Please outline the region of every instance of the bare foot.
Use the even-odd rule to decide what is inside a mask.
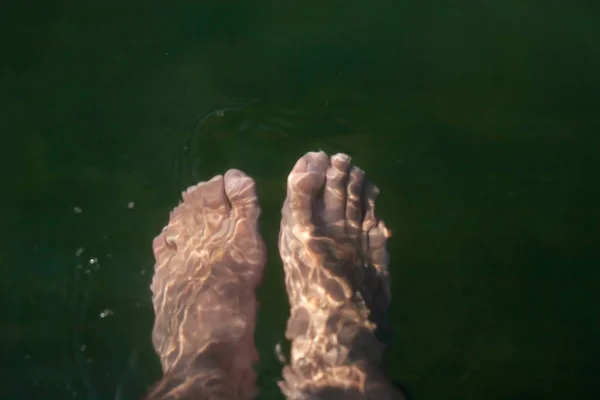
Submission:
[[[257,395],[256,378],[253,366],[259,359],[254,343],[254,332],[258,305],[255,295],[255,289],[262,279],[266,256],[265,245],[259,233],[257,220],[260,212],[254,181],[239,170],[229,170],[226,174],[189,188],[183,195],[183,201],[171,213],[169,223],[155,239],[153,245],[156,262],[152,286],[155,323],[152,336],[154,348],[159,355],[164,373],[163,379],[153,388],[148,397],[152,399],[198,398],[209,399],[252,399]]]
[[[374,207],[378,189],[373,185],[364,182],[364,172],[351,164],[348,155],[338,154],[329,158],[324,152],[310,152],[298,160],[288,178],[287,196],[282,211],[279,247],[284,266],[286,287],[291,307],[291,314],[285,335],[292,343],[290,365],[285,367],[283,373],[285,381],[280,383],[281,390],[291,399],[318,398],[362,398],[395,399],[403,396],[379,373],[384,346],[374,335],[377,328],[385,325],[391,298],[387,266],[388,262],[386,243],[390,234],[383,222],[375,216]]]

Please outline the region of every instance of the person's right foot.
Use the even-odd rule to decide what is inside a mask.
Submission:
[[[285,381],[280,383],[281,390],[291,399],[302,399],[315,396],[319,398],[402,398],[401,394],[389,384],[379,371],[384,345],[375,338],[375,330],[385,324],[391,298],[387,264],[386,242],[390,234],[383,222],[375,216],[374,207],[378,190],[374,185],[364,182],[364,172],[350,163],[350,157],[339,153],[330,158],[323,152],[311,152],[299,159],[288,178],[287,196],[282,211],[279,247],[284,266],[286,287],[291,309],[285,337],[292,341],[290,365],[284,368],[283,374]]]

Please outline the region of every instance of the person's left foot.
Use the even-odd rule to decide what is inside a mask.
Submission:
[[[210,180],[189,188],[183,195],[183,201],[171,213],[169,223],[152,243],[156,262],[152,286],[155,323],[152,336],[154,348],[159,355],[165,376],[151,391],[149,398],[178,398],[197,395],[209,399],[251,399],[257,395],[256,378],[252,365],[258,361],[258,353],[254,344],[254,331],[258,306],[255,290],[262,279],[266,257],[265,245],[260,235],[257,222],[260,211],[254,180],[239,170],[230,170],[223,176],[217,176]]]

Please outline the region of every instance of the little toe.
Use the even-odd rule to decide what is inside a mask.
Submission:
[[[353,166],[350,171],[347,187],[347,203],[345,209],[345,216],[348,232],[352,235],[358,235],[362,227],[363,215],[364,208],[365,208],[363,195],[364,181],[364,171],[356,166]]]
[[[369,251],[368,255],[370,263],[373,267],[375,282],[371,282],[369,290],[373,303],[370,308],[376,308],[379,310],[374,312],[374,318],[381,320],[376,323],[383,328],[381,319],[387,315],[387,309],[391,300],[391,290],[389,272],[388,268],[389,262],[389,254],[387,250],[387,240],[391,235],[383,221],[379,221],[378,225],[369,231],[368,235],[369,239]]]
[[[362,197],[362,201],[364,209],[364,216],[362,222],[362,231],[367,234],[372,228],[376,227],[379,221],[375,213],[375,205],[376,199],[379,194],[379,190],[377,186],[369,182],[368,181],[365,185],[364,191]]]
[[[330,158],[330,165],[326,172],[326,181],[323,196],[323,203],[319,211],[319,217],[324,224],[338,224],[343,225],[346,207],[346,186],[348,179],[348,172],[350,168],[350,162],[351,158],[345,154],[338,153]]]
[[[368,234],[369,238],[370,259],[377,271],[381,272],[386,269],[389,261],[389,257],[386,246],[387,246],[387,240],[390,236],[390,232],[386,227],[383,221],[379,221],[378,225],[374,228],[370,230]]]
[[[386,227],[383,221],[379,220],[375,213],[375,205],[379,190],[375,185],[368,183],[366,186],[363,198],[364,198],[365,212],[362,228],[363,236],[363,251],[378,273],[386,273],[388,264],[387,239],[392,235]]]
[[[323,151],[319,152],[310,152],[300,158],[292,170],[288,177],[287,196],[283,212],[292,214],[283,216],[287,218],[291,218],[297,226],[304,227],[313,227],[313,207],[316,197],[325,181],[325,174],[329,164],[329,157]]]

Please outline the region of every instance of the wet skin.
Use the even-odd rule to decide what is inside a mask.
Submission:
[[[287,399],[352,399],[356,398],[403,399],[402,394],[382,375],[380,367],[384,346],[375,335],[377,328],[386,327],[390,295],[386,244],[389,232],[375,214],[374,209],[378,188],[364,181],[364,172],[351,164],[348,155],[340,154],[329,157],[323,152],[311,152],[299,159],[288,177],[287,195],[282,211],[279,248],[284,267],[286,288],[291,309],[285,336],[291,341],[290,364],[284,367],[280,388]],[[147,399],[252,399],[258,396],[253,365],[259,360],[253,338],[258,306],[255,291],[262,278],[266,257],[265,246],[258,229],[259,204],[253,180],[239,170],[230,171],[189,189],[183,194],[183,202],[172,211],[169,222],[153,243],[156,265],[152,285],[155,320],[153,344],[161,360],[164,376],[148,393]]]
[[[258,361],[258,353],[254,344],[254,331],[258,306],[255,290],[262,279],[266,257],[266,248],[257,228],[260,210],[253,180],[240,171],[230,170],[223,176],[217,176],[208,182],[202,182],[183,193],[183,200],[171,213],[168,224],[152,243],[156,261],[152,286],[155,321],[152,337],[154,347],[160,358],[164,376],[151,391],[147,398],[158,399],[251,399],[257,396],[256,376],[252,365]]]

